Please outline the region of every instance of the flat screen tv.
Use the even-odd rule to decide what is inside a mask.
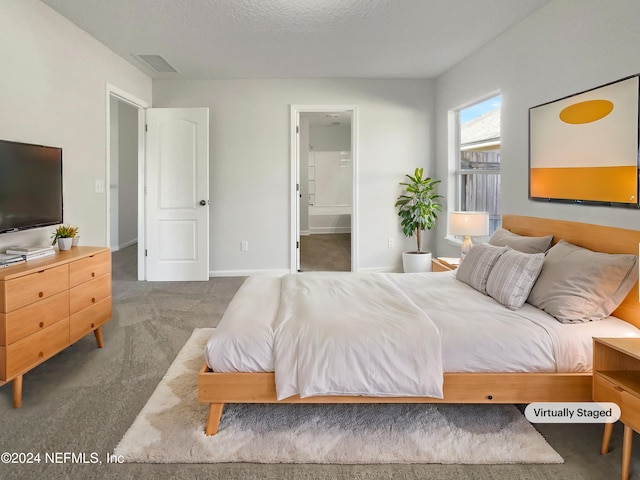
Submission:
[[[62,148],[29,144],[0,140],[0,233],[13,232],[63,223],[62,162]]]

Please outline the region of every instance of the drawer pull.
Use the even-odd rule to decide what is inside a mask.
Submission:
[[[95,297],[92,297],[91,301],[93,302],[91,303],[95,303],[96,301]]]
[[[44,326],[44,322],[40,322],[39,325],[40,328],[43,328]]]
[[[95,323],[91,323],[91,328],[94,328],[95,327]]]
[[[91,275],[93,277],[95,277],[95,272],[92,272]]]
[[[44,295],[44,292],[42,291],[41,290],[38,294],[38,295],[41,299]]]
[[[38,355],[39,358],[43,358],[44,354],[41,350]]]

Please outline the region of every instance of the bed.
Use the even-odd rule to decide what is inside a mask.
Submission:
[[[354,319],[357,334],[346,338],[361,337],[368,324],[359,324],[359,319],[379,309],[376,302],[392,305],[391,312],[379,320],[407,318],[407,322],[396,325],[391,333],[362,340],[363,348],[374,348],[365,362],[354,360],[347,373],[357,380],[365,376],[370,380],[372,364],[376,375],[393,381],[376,384],[365,392],[356,385],[346,390],[336,387],[330,373],[342,366],[353,344],[322,357],[323,340],[304,348],[305,358],[286,358],[296,350],[296,338],[287,339],[288,325],[296,325],[297,311],[288,312],[280,306],[280,280],[273,278],[256,279],[241,288],[245,301],[233,299],[227,313],[236,315],[235,329],[249,332],[241,338],[228,337],[223,344],[208,345],[207,360],[198,374],[198,400],[210,404],[205,433],[212,436],[217,432],[225,403],[516,403],[591,400],[591,346],[593,337],[640,336],[640,307],[637,282],[610,317],[577,325],[561,324],[545,312],[528,304],[509,310],[485,294],[468,289],[461,294],[455,272],[427,274],[354,274],[330,275],[328,280],[341,288],[328,290],[331,297],[363,281],[374,295],[348,315]],[[529,217],[504,215],[503,228],[518,235],[537,237],[553,234],[553,243],[560,247],[560,240],[597,252],[638,255],[640,231]],[[323,281],[323,275],[309,276],[290,275],[286,280],[307,293]],[[295,371],[287,367],[291,362],[312,372],[322,368],[325,375],[321,381],[307,380],[307,370]],[[303,321],[296,326],[315,338],[323,333]],[[524,330],[516,337],[501,335],[516,321]],[[415,350],[411,344],[417,338],[431,338],[429,348]],[[309,307],[330,308],[324,299],[311,294]],[[483,320],[496,317],[504,314],[493,329],[484,328]],[[401,358],[384,357],[389,350],[410,352]],[[500,355],[475,354],[480,344]],[[409,296],[411,307],[395,301],[402,295]],[[420,288],[438,293],[429,297],[420,295]],[[419,382],[413,371],[425,366]],[[397,344],[407,345],[406,349],[384,348]],[[450,315],[452,304],[456,305],[456,315]],[[462,321],[461,310],[471,319]],[[409,329],[418,324],[419,333]],[[334,309],[346,307],[338,302]],[[436,317],[435,327],[428,321]],[[405,337],[393,337],[397,331]],[[390,364],[396,371],[385,370]],[[541,332],[540,340],[532,341]],[[477,324],[471,334],[472,322]]]

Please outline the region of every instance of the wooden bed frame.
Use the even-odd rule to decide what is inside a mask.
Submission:
[[[324,396],[301,398],[297,395],[277,401],[274,373],[217,373],[210,370],[205,363],[198,375],[198,399],[200,403],[210,403],[205,435],[216,435],[225,403],[487,403],[510,404],[563,401],[567,402],[592,401],[592,373],[444,373],[444,398],[417,397]],[[535,236],[554,235],[554,243],[561,239],[594,251],[610,253],[629,253],[639,255],[640,231],[557,220],[509,215],[502,215],[502,227],[520,235]],[[640,328],[640,314],[639,291],[637,283],[613,315]]]

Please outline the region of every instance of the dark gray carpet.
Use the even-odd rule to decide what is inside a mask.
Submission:
[[[194,328],[216,326],[227,304],[242,282],[243,278],[216,278],[200,283],[145,283],[136,281],[136,257],[135,246],[114,254],[113,292],[114,296],[114,317],[104,328],[105,348],[97,350],[93,335],[88,336],[24,376],[23,408],[13,409],[11,384],[0,387],[0,452],[40,453],[42,461],[37,465],[0,465],[0,479],[131,479],[135,478],[208,479],[395,479],[399,480],[418,479],[607,479],[620,477],[622,429],[620,424],[616,425],[611,443],[611,452],[605,456],[599,455],[602,427],[598,425],[537,425],[538,429],[567,463],[560,465],[499,465],[495,466],[455,465],[256,465],[252,464],[170,465],[106,464],[106,455],[112,451],[144,405]],[[58,464],[45,463],[44,455],[55,453],[85,454],[89,462],[94,452],[103,465],[62,463]],[[631,464],[632,478],[640,478],[640,450],[635,448]]]

